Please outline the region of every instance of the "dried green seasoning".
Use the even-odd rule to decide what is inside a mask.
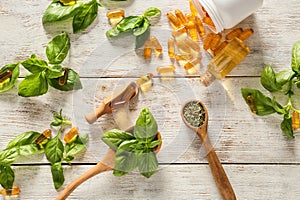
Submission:
[[[195,127],[199,127],[203,125],[205,118],[205,112],[200,102],[194,101],[193,101],[189,103],[184,107],[183,112],[184,119],[192,126]]]

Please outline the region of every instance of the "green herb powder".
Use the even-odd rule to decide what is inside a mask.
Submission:
[[[205,118],[205,112],[202,106],[199,102],[195,101],[192,101],[185,106],[183,110],[183,114],[185,119],[191,126],[195,127],[199,127],[203,125]]]

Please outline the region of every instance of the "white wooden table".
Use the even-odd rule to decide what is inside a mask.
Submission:
[[[137,108],[128,114],[133,123],[141,108],[147,105],[156,117],[163,139],[163,148],[158,155],[159,163],[159,171],[149,179],[144,178],[135,172],[119,178],[113,176],[112,171],[98,175],[82,185],[73,192],[69,199],[221,199],[215,184],[199,140],[193,132],[184,126],[179,114],[182,104],[188,99],[201,99],[207,106],[210,115],[209,134],[218,155],[230,180],[238,199],[300,199],[300,144],[298,132],[294,140],[287,139],[280,130],[281,117],[274,115],[266,117],[257,117],[250,112],[241,95],[240,89],[244,87],[263,88],[260,84],[260,74],[264,65],[270,64],[277,70],[290,69],[292,43],[300,39],[300,2],[296,0],[285,1],[275,0],[265,0],[262,8],[238,25],[244,28],[252,27],[256,33],[247,41],[252,53],[224,80],[215,82],[208,89],[200,85],[198,75],[187,75],[183,69],[177,68],[174,79],[162,80],[155,71],[156,66],[169,64],[166,51],[166,41],[171,32],[165,14],[178,8],[187,13],[189,9],[187,1],[136,0],[126,8],[126,15],[140,14],[148,7],[158,7],[163,13],[160,21],[152,27],[152,34],[158,37],[164,47],[164,59],[153,58],[149,65],[133,49],[129,42],[109,43],[104,33],[110,28],[105,16],[106,8],[99,9],[99,16],[89,29],[77,35],[72,34],[69,26],[64,24],[53,27],[44,28],[41,22],[43,13],[51,0],[26,0],[20,1],[0,0],[0,66],[23,60],[35,52],[38,57],[45,58],[45,46],[52,37],[64,30],[70,32],[71,42],[71,51],[63,64],[79,71],[84,89],[73,92],[62,92],[51,88],[47,94],[40,97],[26,98],[17,96],[17,87],[0,95],[0,149],[4,149],[7,143],[16,135],[30,130],[41,132],[49,127],[53,112],[58,112],[60,108],[82,132],[90,134],[87,150],[73,161],[73,166],[63,165],[66,179],[63,188],[78,176],[94,166],[103,156],[108,147],[99,139],[102,133],[118,126],[118,122],[113,115],[104,115],[94,125],[89,125],[84,118],[85,113],[92,110],[118,87],[131,81],[148,72],[155,73],[154,86],[149,92],[140,95]],[[51,176],[50,167],[45,157],[21,158],[13,167],[16,177],[15,184],[22,189],[18,199],[53,199],[60,193],[54,189]],[[28,73],[22,69],[20,80]]]

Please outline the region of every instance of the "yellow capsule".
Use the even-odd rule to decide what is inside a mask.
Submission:
[[[67,82],[68,78],[68,70],[69,69],[65,68],[62,70],[64,71],[64,75],[60,77],[59,76],[58,83],[60,86],[64,86]]]
[[[74,128],[71,128],[69,132],[64,136],[64,141],[67,143],[71,142],[78,134],[79,129],[76,127],[72,127]]]
[[[162,53],[163,49],[160,43],[156,37],[154,36],[150,36],[150,41],[151,41],[154,48],[154,50],[156,54],[156,55],[160,55]]]
[[[191,54],[176,54],[175,57],[176,60],[179,61],[188,61],[192,59],[193,58]]]
[[[195,16],[190,13],[187,13],[185,16],[188,22],[189,21],[194,21],[195,17]]]
[[[241,28],[236,28],[231,31],[225,36],[226,40],[231,40],[235,37],[238,37],[243,31],[243,29]]]
[[[195,17],[195,25],[199,35],[202,37],[206,36],[205,35],[205,29],[203,24],[200,18],[199,17]]]
[[[152,73],[147,73],[147,74],[142,76],[137,79],[136,83],[140,86],[147,82],[152,80],[154,76]]]
[[[75,4],[76,2],[76,0],[59,0],[59,2],[63,4],[65,6],[70,6]]]
[[[292,126],[293,130],[297,130],[299,128],[300,124],[299,113],[297,111],[293,111],[292,116]]]
[[[190,10],[192,14],[192,15],[197,16],[198,16],[198,13],[192,1],[193,0],[189,0],[189,4]]]
[[[178,18],[181,24],[181,25],[185,26],[187,22],[187,20],[185,16],[182,12],[181,10],[177,9],[176,8],[175,13],[176,17]]]
[[[208,25],[212,27],[216,27],[215,26],[211,18],[206,16],[206,17],[203,18],[203,22]]]
[[[185,38],[184,41],[184,43],[185,41],[187,45],[195,51],[197,52],[201,52],[199,51],[201,50],[199,45],[198,44],[198,43],[193,40],[189,38]]]
[[[220,42],[222,43],[217,46],[219,47],[216,47],[215,51],[214,49],[214,54],[215,56],[219,54],[221,51],[221,50],[225,48],[225,46],[229,43],[226,41],[222,41],[224,42]]]
[[[170,38],[168,40],[168,54],[170,58],[175,58],[175,44],[174,39]]]
[[[5,69],[4,71],[0,73],[0,83],[4,82],[5,81],[10,78],[11,78],[12,74],[12,71],[8,69]]]
[[[41,133],[35,140],[35,144],[43,144],[43,142],[50,138],[52,131],[49,129],[47,129]]]
[[[251,36],[254,32],[255,31],[251,28],[244,30],[238,37],[239,39],[244,40]]]
[[[191,48],[188,46],[187,45],[183,40],[176,40],[176,44],[178,48],[178,50],[184,53],[188,53],[187,54],[191,53]]]
[[[254,98],[252,95],[248,95],[247,98],[247,104],[248,104],[250,109],[252,113],[256,114],[257,112],[257,108],[255,103]]]
[[[163,73],[174,72],[176,68],[174,65],[170,65],[166,67],[157,67],[157,69],[156,69],[158,73]]]
[[[189,30],[190,38],[191,36],[192,40],[197,41],[199,41],[198,32],[195,25],[194,21],[189,21],[187,25]]]
[[[151,56],[152,52],[152,42],[149,40],[147,40],[144,45],[144,59],[149,60]]]
[[[184,65],[184,69],[187,70],[189,70],[194,67],[201,62],[201,57],[199,56],[193,59],[194,60],[189,61]]]
[[[187,37],[187,31],[185,26],[183,26],[181,27],[176,29],[172,32],[172,36],[176,39],[181,39]]]
[[[168,19],[171,24],[172,25],[176,28],[180,28],[181,26],[181,24],[179,20],[175,15],[170,12],[169,11],[166,15]]]
[[[212,40],[211,39],[210,48],[213,52],[216,48],[217,48],[221,40],[222,36],[220,33],[218,34],[214,34],[214,36]]]
[[[209,33],[206,37],[204,41],[203,47],[206,51],[207,50],[210,48],[210,44],[214,36],[214,33]]]
[[[19,195],[21,191],[20,188],[16,187],[14,187],[10,189],[2,189],[0,190],[0,194],[4,196],[10,196]]]
[[[124,17],[125,13],[126,12],[122,9],[114,9],[116,10],[111,10],[106,13],[106,17],[109,18],[115,18]]]

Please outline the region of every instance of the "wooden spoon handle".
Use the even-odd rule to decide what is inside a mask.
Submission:
[[[94,110],[94,111],[87,114],[85,116],[86,119],[89,124],[93,124],[98,118],[104,114],[106,114],[108,112],[106,106],[105,102],[104,104],[103,102],[99,107]]]
[[[207,159],[209,163],[210,168],[216,184],[223,199],[226,200],[236,200],[236,197],[233,189],[224,169],[217,155],[208,138],[209,137],[205,137],[202,143],[204,147],[207,154]]]

